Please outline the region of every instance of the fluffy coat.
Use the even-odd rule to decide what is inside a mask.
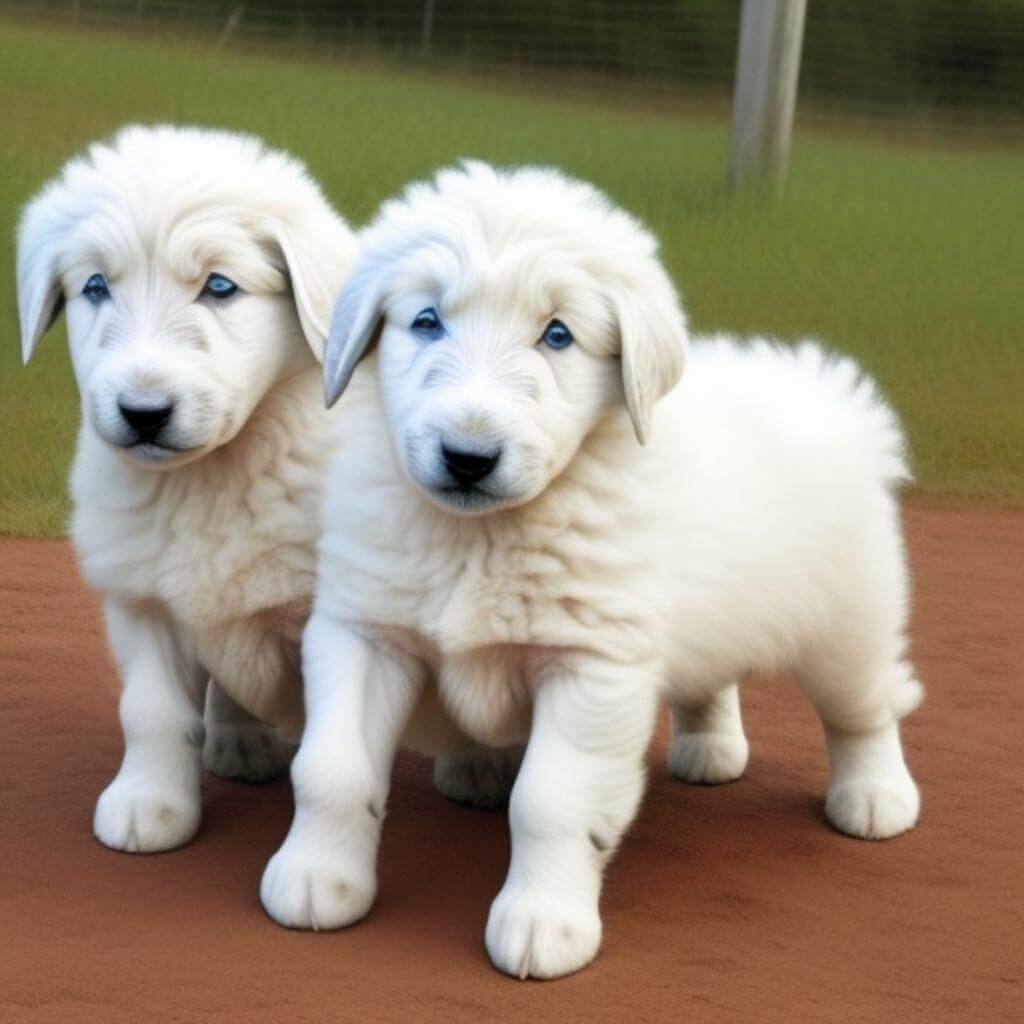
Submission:
[[[507,880],[491,908],[485,942],[495,966],[518,977],[557,977],[582,967],[596,954],[602,933],[598,908],[602,871],[636,813],[658,698],[668,698],[676,721],[668,768],[687,782],[721,783],[741,776],[748,758],[736,687],[749,673],[794,670],[824,723],[831,770],[826,811],[834,826],[854,836],[883,839],[914,825],[918,794],[903,760],[896,722],[919,701],[920,689],[905,658],[906,576],[894,489],[907,475],[899,424],[874,387],[849,360],[828,358],[820,348],[711,338],[687,348],[686,324],[648,232],[590,187],[537,168],[505,172],[469,163],[388,203],[364,235],[357,265],[336,306],[324,364],[328,399],[345,390],[346,422],[361,443],[340,448],[330,470],[315,605],[303,641],[307,726],[292,770],[297,808],[289,836],[265,871],[260,896],[270,916],[290,927],[335,928],[366,915],[376,895],[376,854],[393,755],[400,744],[440,756],[438,782],[453,796],[489,804],[529,741],[509,802],[513,854]]]
[[[63,307],[67,310],[69,345],[82,401],[82,421],[70,484],[74,505],[72,536],[84,576],[103,596],[109,639],[124,685],[120,709],[126,744],[122,767],[97,804],[94,825],[99,840],[115,849],[155,852],[187,842],[199,825],[201,756],[220,775],[257,780],[285,770],[302,722],[298,643],[313,593],[318,516],[326,459],[337,435],[337,419],[319,401],[319,365],[332,304],[355,253],[355,238],[298,161],[251,138],[204,129],[130,127],[72,161],[26,208],[19,233],[18,282],[25,358]],[[166,421],[158,430],[133,426],[133,418],[164,409]],[[237,286],[225,299],[210,292],[211,274]]]

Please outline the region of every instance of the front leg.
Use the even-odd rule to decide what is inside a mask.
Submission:
[[[512,856],[507,880],[492,906],[486,930],[486,946],[496,968],[520,978],[555,978],[581,969],[596,955],[602,935],[598,904],[604,867],[634,816],[643,789],[645,753],[654,724],[657,675],[652,667],[624,666],[582,657],[559,667],[545,678],[536,697],[530,741],[510,801]]]
[[[376,896],[376,856],[394,757],[402,734],[414,708],[426,674],[421,664],[390,645],[376,644],[324,613],[315,610],[304,633],[302,650],[307,725],[291,768],[296,813],[286,841],[268,864],[261,883],[261,900],[267,913],[280,924],[293,928],[332,929],[352,924],[367,914]]]
[[[204,676],[192,652],[185,650],[164,616],[108,599],[105,610],[111,648],[121,670],[123,681],[120,714],[126,748],[119,772],[99,798],[94,814],[94,833],[107,847],[132,852],[157,852],[181,846],[194,836],[200,821],[200,752],[203,736],[200,702]]]

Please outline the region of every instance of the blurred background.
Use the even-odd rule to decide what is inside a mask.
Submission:
[[[341,212],[358,226],[399,186],[459,157],[552,164],[591,180],[646,221],[658,236],[695,330],[775,335],[787,341],[810,335],[858,357],[880,382],[908,426],[917,478],[911,497],[933,503],[1024,505],[1024,4],[1019,0],[808,0],[790,165],[782,191],[731,190],[726,173],[740,22],[740,0],[360,0],[338,3],[202,0],[0,0],[0,104],[4,139],[0,154],[0,216],[7,254],[0,345],[0,532],[42,537],[64,533],[67,510],[64,481],[79,413],[60,327],[27,369],[19,366],[13,271],[14,237],[19,207],[83,145],[129,121],[180,121],[252,131],[305,159]]]

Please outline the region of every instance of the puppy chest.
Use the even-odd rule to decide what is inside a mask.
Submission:
[[[235,558],[229,551],[221,551],[218,557],[212,553],[205,565],[184,560],[169,571],[161,588],[161,595],[178,620],[200,629],[212,623],[244,617],[252,619],[261,632],[276,635],[296,643],[309,610],[315,579],[315,567],[311,552],[276,549],[258,553],[238,553]]]
[[[466,572],[448,589],[433,593],[420,607],[420,629],[439,650],[454,658],[483,648],[508,646],[530,650],[555,650],[569,648],[607,654],[616,658],[645,656],[656,632],[654,609],[628,580],[609,575],[592,578],[576,577],[563,566],[559,572],[533,573]]]
[[[136,530],[118,529],[111,523],[101,534],[94,529],[86,538],[75,537],[84,573],[94,587],[127,601],[156,601],[164,605],[178,622],[197,629],[241,617],[266,613],[268,625],[275,632],[296,633],[295,618],[288,609],[310,598],[315,582],[315,554],[313,538],[297,531],[282,530],[280,535],[267,536],[265,529],[254,530],[252,524],[240,520],[236,526],[213,529],[211,524],[134,523]]]
[[[438,695],[442,704],[461,730],[478,742],[495,747],[524,742],[529,733],[534,693],[539,675],[559,657],[561,651],[537,646],[496,645],[442,659],[437,674]]]
[[[233,621],[191,630],[199,660],[203,667],[228,693],[234,700],[263,721],[287,726],[301,718],[300,653],[299,636],[309,607],[307,602],[295,602]]]

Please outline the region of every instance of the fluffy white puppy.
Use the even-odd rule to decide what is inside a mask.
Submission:
[[[17,274],[24,359],[64,307],[83,416],[70,484],[74,502],[73,539],[85,577],[103,596],[110,643],[125,683],[120,708],[126,748],[120,772],[99,799],[94,820],[95,835],[111,848],[134,851],[163,851],[186,842],[199,827],[203,697],[209,679],[206,761],[219,774],[256,780],[284,769],[302,716],[298,642],[315,580],[315,546],[324,464],[337,428],[320,399],[320,363],[332,305],[355,253],[354,235],[334,212],[300,163],[250,137],[168,126],[130,127],[71,162],[27,207],[20,225]]]
[[[292,771],[297,806],[291,832],[263,876],[262,903],[276,920],[292,927],[335,928],[360,919],[374,901],[376,853],[393,754],[400,742],[466,764],[474,743],[501,751],[529,741],[509,802],[513,857],[507,879],[490,912],[485,941],[495,966],[518,977],[554,977],[579,969],[596,954],[601,933],[598,903],[603,869],[637,810],[658,696],[667,695],[675,716],[669,770],[691,783],[721,783],[741,776],[748,759],[736,685],[749,672],[794,669],[824,724],[831,769],[826,811],[837,829],[866,839],[894,836],[915,824],[919,796],[903,760],[897,722],[918,700],[920,689],[904,659],[905,569],[893,487],[906,476],[899,425],[874,388],[849,360],[831,360],[812,344],[792,349],[711,339],[693,346],[682,382],[686,329],[676,297],[647,231],[589,186],[537,168],[502,173],[475,162],[418,185],[387,205],[362,239],[361,255],[336,307],[324,363],[328,400],[335,400],[364,356],[345,401],[361,444],[340,449],[329,475],[315,606],[303,640],[307,725]]]

